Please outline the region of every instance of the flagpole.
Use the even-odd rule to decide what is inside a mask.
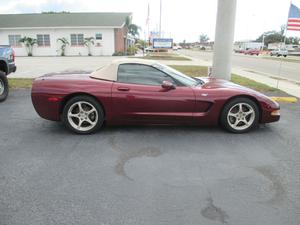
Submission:
[[[159,37],[162,38],[162,33],[161,35],[162,30],[161,32],[161,26],[162,12],[162,0],[160,0],[160,12],[159,25]]]
[[[287,34],[288,22],[290,10],[292,4],[292,0],[290,1],[290,5],[289,7],[287,19],[285,29],[284,35],[284,39],[283,43],[285,48],[286,48],[286,40]],[[282,74],[281,73],[283,58],[282,56],[281,58],[278,72],[278,75]],[[277,79],[277,88],[276,86],[277,90],[279,86],[279,79]],[[281,43],[280,50],[282,49],[282,45]]]
[[[284,42],[284,48],[286,45],[286,40],[287,34],[288,22],[290,9],[292,4],[292,0],[290,1],[290,5],[287,18],[284,35],[284,39],[283,44]]]

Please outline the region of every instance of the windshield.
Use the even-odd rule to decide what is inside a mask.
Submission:
[[[157,63],[152,66],[168,74],[178,81],[186,86],[196,86],[203,83],[203,81],[197,78],[197,79],[192,78],[172,68],[168,66]]]

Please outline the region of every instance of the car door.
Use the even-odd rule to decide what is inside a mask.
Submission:
[[[162,124],[167,124],[188,123],[192,121],[195,108],[195,96],[192,88],[183,86],[178,86],[171,76],[149,65],[126,63],[124,64],[120,64],[118,70],[118,80],[112,85],[112,96],[113,120],[119,123],[139,123]],[[163,81],[172,82],[175,86],[172,88],[163,88],[162,85]]]

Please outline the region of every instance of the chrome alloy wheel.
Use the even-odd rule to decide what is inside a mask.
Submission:
[[[255,119],[255,112],[252,106],[246,103],[238,103],[233,106],[232,106],[228,112],[227,117],[228,124],[234,129],[237,130],[244,130],[250,127],[253,123]]]
[[[70,124],[73,128],[79,131],[88,131],[92,129],[97,125],[98,119],[98,113],[96,109],[91,103],[84,101],[78,101],[71,105],[71,106],[68,111],[67,117]]]
[[[0,95],[2,95],[3,94],[5,90],[5,86],[3,81],[0,79]]]

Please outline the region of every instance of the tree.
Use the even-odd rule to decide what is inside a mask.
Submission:
[[[267,45],[271,43],[273,43],[282,42],[284,37],[283,36],[281,33],[282,32],[278,32],[273,30],[274,31],[271,31],[265,32],[256,39],[257,42],[262,42],[263,38],[264,35],[264,44]]]
[[[135,38],[139,36],[139,33],[140,27],[135,24],[132,23],[132,18],[129,16],[127,16],[125,22],[125,33],[126,31],[125,38],[125,54],[127,51],[128,45],[127,47],[128,34],[130,34]]]
[[[127,32],[133,36],[134,37],[138,37],[139,35],[139,33],[140,27],[135,24],[132,23],[132,18],[128,16],[127,15],[125,22],[125,27],[127,28]]]
[[[65,50],[66,48],[69,44],[68,40],[64,37],[62,38],[58,38],[57,41],[61,42],[60,48],[61,52],[61,56],[65,56]]]
[[[280,34],[283,36],[286,30],[286,24],[282,24],[284,25],[281,25],[280,30]]]
[[[286,44],[290,44],[299,45],[300,43],[300,38],[298,37],[287,37],[286,40]]]
[[[36,39],[29,37],[24,36],[24,37],[19,40],[20,43],[23,43],[26,49],[28,56],[32,56],[33,47],[36,43],[37,45],[37,39]]]
[[[286,25],[282,25],[280,28],[280,31],[276,31],[274,30],[265,32],[256,39],[255,41],[260,42],[262,42],[264,35],[264,44],[267,45],[271,43],[274,43],[283,42],[285,38],[285,35]],[[296,44],[296,45],[300,43],[300,38],[296,37],[287,37],[285,43],[288,44]]]
[[[92,56],[91,51],[91,46],[94,45],[94,37],[86,37],[88,38],[84,38],[84,44],[88,49],[88,56]]]
[[[201,34],[199,40],[200,38],[200,43],[206,43],[209,39],[209,37],[205,34]]]
[[[140,39],[137,39],[136,42],[136,46],[140,47],[143,51],[148,45],[148,42]]]

